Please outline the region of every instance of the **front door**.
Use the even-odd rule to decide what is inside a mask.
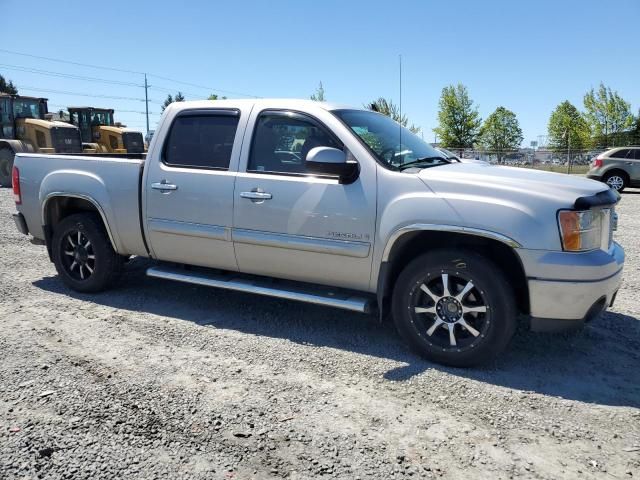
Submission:
[[[304,114],[287,111],[266,110],[252,114],[253,136],[243,171],[236,179],[233,239],[240,271],[316,283],[323,283],[355,289],[367,289],[369,284],[375,225],[375,171],[362,172],[358,181],[348,185],[341,185],[336,178],[307,175],[305,164],[307,154],[313,147],[324,146],[344,148],[341,142],[316,119]]]
[[[238,110],[213,109],[184,110],[173,119],[164,146],[157,146],[152,154],[154,158],[147,162],[149,170],[146,174],[146,231],[154,257],[164,260],[230,270],[237,270],[231,235],[234,179],[241,143],[239,124],[242,118]]]

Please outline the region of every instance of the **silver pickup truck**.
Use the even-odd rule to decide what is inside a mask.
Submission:
[[[130,255],[149,257],[158,261],[146,272],[153,277],[297,300],[392,318],[407,344],[429,359],[454,366],[469,366],[488,360],[504,349],[522,318],[536,331],[573,328],[595,317],[612,304],[621,281],[625,252],[612,238],[619,195],[601,183],[573,176],[484,164],[451,162],[428,144],[387,117],[374,112],[312,101],[259,99],[173,103],[163,114],[146,157],[18,154],[12,179],[18,213],[13,217],[19,230],[45,245],[62,281],[78,292],[97,292],[113,285]]]

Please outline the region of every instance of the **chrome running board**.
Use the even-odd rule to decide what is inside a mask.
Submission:
[[[210,271],[197,268],[190,270],[173,266],[161,265],[147,269],[147,275],[152,277],[200,285],[256,294],[338,308],[363,313],[370,313],[375,298],[366,298],[366,294],[360,294],[350,291],[321,286],[283,280],[278,280],[265,277],[252,276],[229,272]]]

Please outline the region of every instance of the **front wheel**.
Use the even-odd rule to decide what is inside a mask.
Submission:
[[[407,265],[398,278],[393,292],[392,309],[395,324],[401,336],[413,349],[426,358],[450,366],[467,367],[485,363],[504,350],[516,330],[516,310],[513,292],[501,270],[490,260],[470,250],[458,249],[441,249],[422,255]]]
[[[89,213],[71,215],[62,220],[55,228],[52,240],[52,255],[57,272],[65,284],[74,290],[81,292],[97,292],[108,288],[118,277],[122,269],[123,257],[116,253],[113,248],[101,220],[98,215]]]
[[[12,149],[3,146],[0,150],[0,186],[5,187],[11,187],[12,183],[12,169],[14,161],[15,154]]]

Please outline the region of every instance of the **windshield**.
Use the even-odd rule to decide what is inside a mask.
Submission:
[[[13,106],[15,118],[41,118],[40,106],[40,102],[38,100],[34,100],[21,98],[16,98],[14,101],[14,106]]]
[[[394,169],[401,169],[410,164],[419,168],[441,165],[450,163],[442,154],[419,137],[387,116],[375,112],[360,110],[338,110],[332,112],[340,119],[364,142],[382,163]]]
[[[91,124],[94,126],[102,125],[109,126],[113,125],[113,119],[111,111],[101,111],[92,111],[91,116]]]

